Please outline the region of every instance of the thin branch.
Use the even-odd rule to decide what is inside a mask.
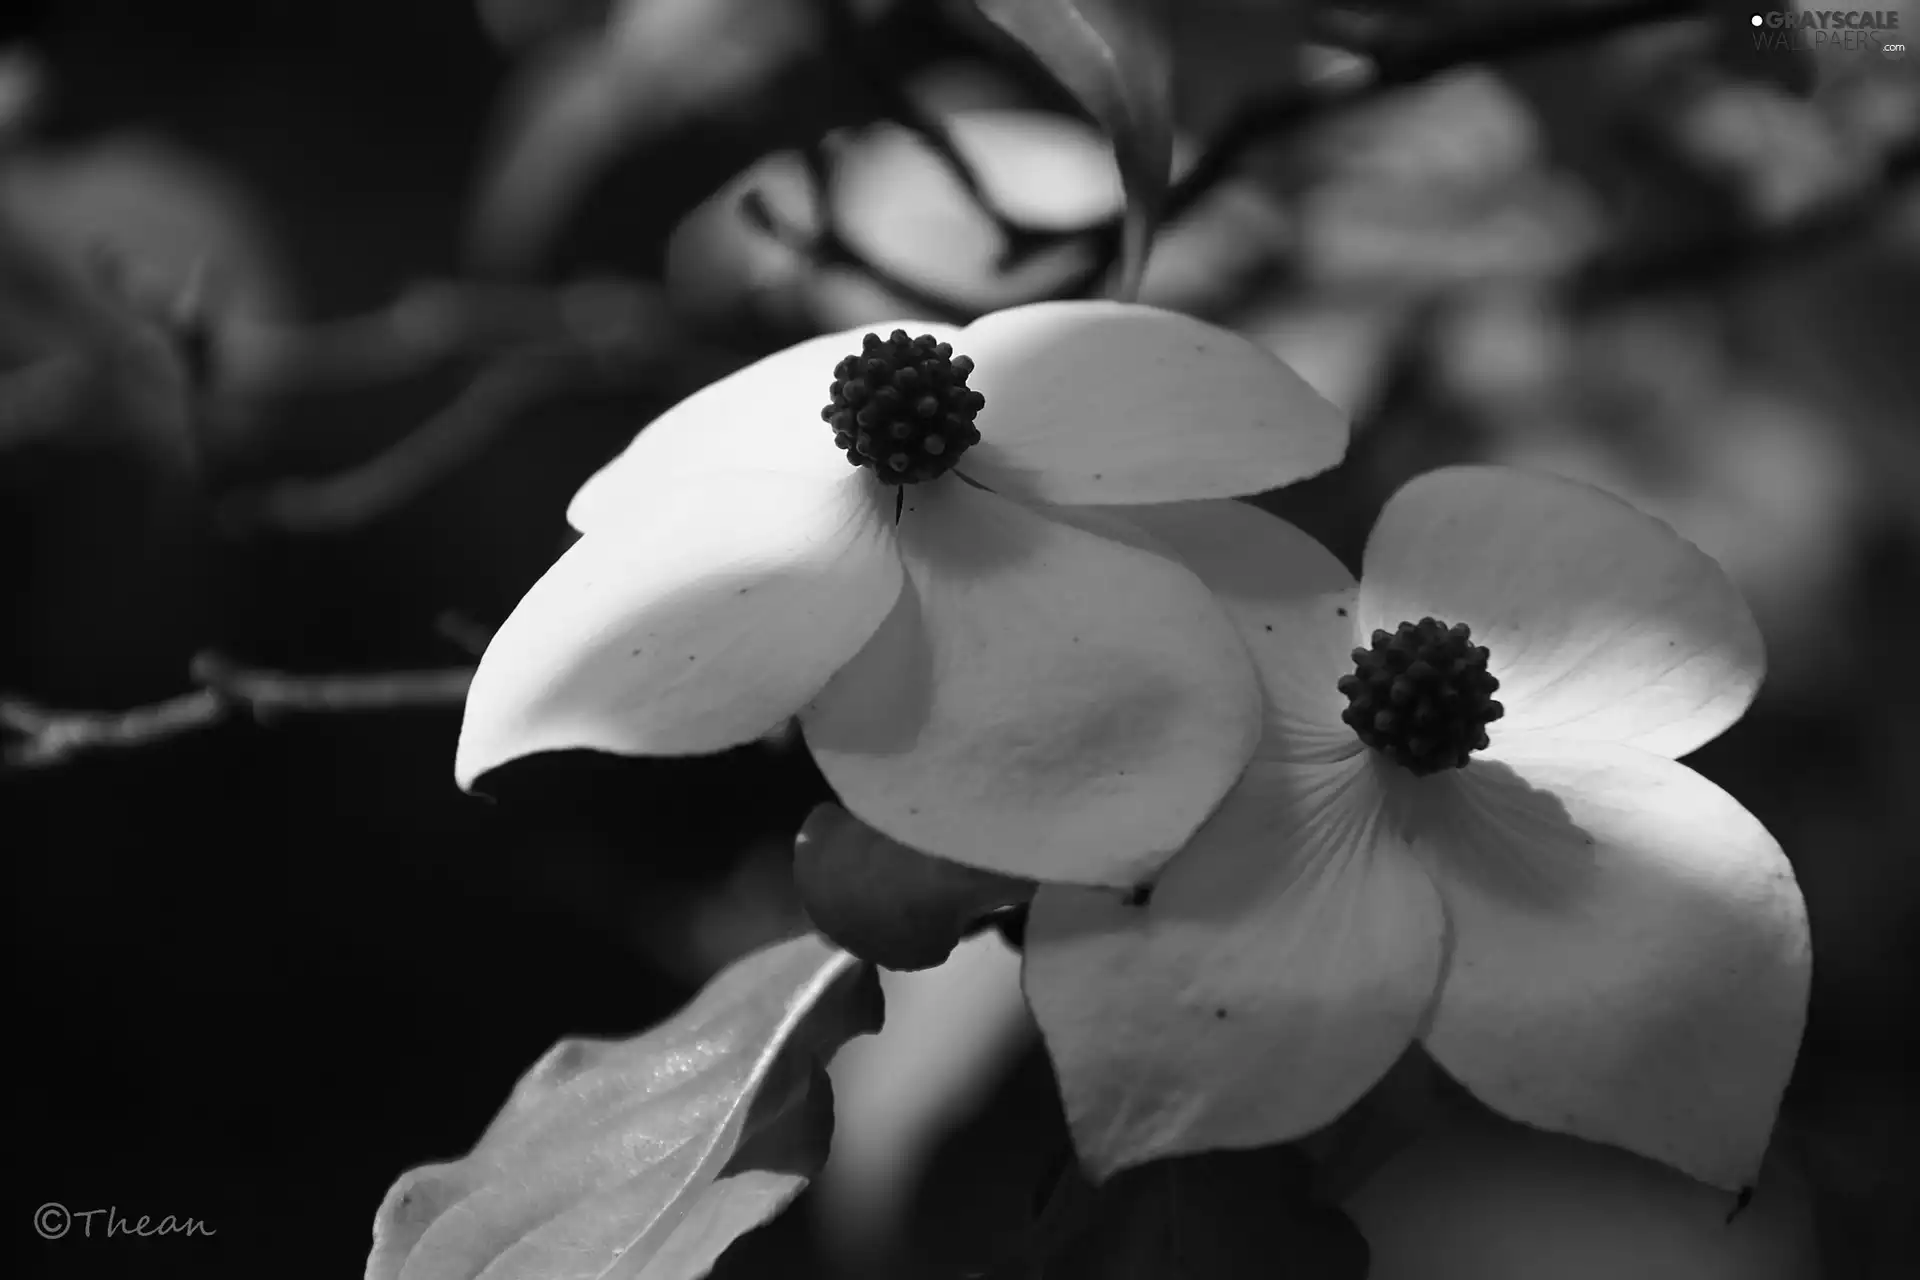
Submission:
[[[488,444],[538,404],[580,386],[615,389],[655,375],[673,385],[699,385],[739,366],[739,356],[690,336],[662,293],[649,285],[599,278],[552,289],[445,282],[414,287],[382,313],[299,334],[283,334],[255,356],[255,377],[279,392],[410,377],[461,358],[485,357],[463,390],[447,405],[370,460],[326,477],[285,480],[226,498],[222,516],[242,530],[265,526],[292,533],[332,533],[354,528],[392,513]]]
[[[222,724],[242,713],[261,723],[285,714],[329,714],[458,707],[463,701],[473,672],[469,668],[348,675],[306,676],[244,668],[214,654],[202,654],[192,664],[192,678],[201,687],[156,704],[120,711],[48,709],[24,700],[0,697],[0,734],[12,739],[0,753],[0,765],[18,769],[49,768],[88,753],[142,748]]]
[[[1231,117],[1202,149],[1193,166],[1171,186],[1162,210],[1162,222],[1175,222],[1236,172],[1246,155],[1256,147],[1401,88],[1407,88],[1465,66],[1504,61],[1549,52],[1649,25],[1697,16],[1700,0],[1624,0],[1620,3],[1533,10],[1513,8],[1497,15],[1408,37],[1392,37],[1382,25],[1347,31],[1344,44],[1366,60],[1363,71],[1290,87],[1272,96],[1248,103]],[[1082,296],[1100,287],[1117,260],[1122,245],[1123,219],[1119,215],[1053,238],[1033,237],[1028,244],[1035,250],[1072,237],[1088,237],[1098,250],[1095,263],[1064,286],[1062,296]]]
[[[1279,132],[1288,131],[1398,89],[1410,87],[1459,68],[1537,55],[1611,36],[1635,28],[1699,15],[1700,0],[1624,0],[1615,4],[1525,9],[1515,6],[1465,24],[1399,38],[1383,32],[1348,49],[1372,62],[1372,74],[1339,78],[1298,87],[1250,105],[1231,119],[1203,150],[1194,167],[1169,192],[1166,217],[1177,218],[1233,172],[1247,151]],[[1113,219],[1112,230],[1117,234],[1120,221]]]
[[[240,528],[266,527],[299,534],[331,533],[358,526],[399,509],[433,482],[490,443],[530,408],[576,381],[590,364],[578,351],[538,348],[512,353],[479,370],[456,399],[382,453],[351,469],[318,479],[285,480],[257,492],[237,494],[225,500],[223,514],[229,523]]]
[[[1026,257],[1032,245],[1051,239],[1048,233],[1026,226],[1009,215],[986,188],[982,178],[958,146],[946,121],[908,90],[898,74],[891,51],[875,42],[871,24],[857,16],[848,0],[818,0],[830,45],[843,52],[890,120],[919,134],[960,184],[974,204],[990,218],[1005,241],[1008,258]]]
[[[976,311],[943,294],[909,280],[870,260],[848,240],[834,215],[829,192],[831,177],[824,147],[817,145],[807,148],[803,154],[809,176],[816,227],[802,227],[789,220],[758,190],[749,190],[740,201],[741,214],[755,227],[817,268],[843,267],[857,272],[895,295],[920,315],[959,324],[973,319]]]
[[[670,335],[676,329],[670,307],[658,291],[645,285],[611,280],[581,281],[556,288],[432,279],[407,286],[389,306],[361,315],[296,328],[236,321],[221,337],[224,357],[255,388],[282,395],[319,390],[343,390],[398,381],[432,371],[455,357],[488,358],[529,345],[585,344],[604,339],[583,329],[608,327],[608,316],[627,328],[626,342],[639,347]]]

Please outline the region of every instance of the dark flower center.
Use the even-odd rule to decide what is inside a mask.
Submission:
[[[835,443],[855,466],[870,466],[885,484],[915,483],[936,478],[953,467],[963,452],[981,438],[973,420],[985,403],[983,395],[965,386],[974,364],[967,356],[954,356],[951,345],[928,335],[912,338],[897,328],[885,341],[872,332],[865,336],[861,353],[843,358],[834,370],[830,402],[820,414],[833,428]]]
[[[1470,644],[1470,628],[1463,623],[1450,626],[1427,616],[1416,623],[1403,621],[1394,632],[1374,630],[1371,647],[1353,649],[1354,673],[1342,677],[1337,686],[1351,704],[1341,716],[1363,742],[1420,776],[1467,765],[1470,753],[1490,745],[1485,726],[1503,717],[1504,706],[1491,698],[1500,682],[1487,671],[1488,649]]]

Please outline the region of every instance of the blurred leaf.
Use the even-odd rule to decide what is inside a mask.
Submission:
[[[169,306],[190,289],[198,288],[219,311],[258,320],[279,320],[289,308],[289,289],[273,236],[248,187],[223,165],[158,136],[127,132],[78,146],[23,150],[9,158],[0,175],[0,202],[51,251],[76,267],[89,265],[103,250],[122,262],[133,296]]]
[[[748,309],[775,325],[808,332],[847,326],[819,322],[811,315],[806,297],[815,269],[801,250],[750,223],[750,214],[760,211],[811,238],[820,232],[812,179],[805,158],[793,152],[778,152],[761,158],[689,212],[672,233],[665,250],[665,288],[680,313],[712,324],[726,324]],[[862,321],[885,310],[884,306],[865,309]]]
[[[1393,375],[1400,344],[1412,330],[1419,315],[1415,300],[1395,291],[1340,290],[1324,287],[1274,299],[1244,310],[1234,326],[1247,337],[1275,352],[1327,399],[1348,413],[1358,431],[1369,427]],[[1152,271],[1147,296],[1154,298]]]
[[[563,1040],[526,1074],[477,1146],[462,1160],[414,1169],[395,1183],[377,1215],[366,1280],[559,1280],[566,1276],[626,1280],[688,1280],[705,1274],[733,1239],[779,1213],[823,1163],[831,1126],[831,1098],[820,1063],[848,1039],[880,1027],[879,991],[871,969],[811,934],[751,954],[720,974],[674,1018],[628,1041]]]
[[[1677,149],[1689,159],[1728,184],[1748,214],[1764,226],[1812,214],[1819,206],[1866,192],[1877,179],[1881,158],[1869,135],[1856,139],[1806,102],[1772,85],[1735,81],[1710,85],[1678,103],[1673,122]]]
[[[132,297],[117,259],[100,255],[82,261],[43,226],[20,216],[7,170],[0,166],[0,514],[6,520],[8,553],[0,558],[0,610],[8,619],[0,654],[5,682],[49,701],[143,701],[174,690],[189,654],[204,642],[208,580],[204,557],[199,421],[185,328]]]
[[[615,157],[694,118],[734,108],[756,86],[814,46],[820,34],[819,10],[810,0],[618,0],[603,29],[554,42],[528,62],[509,94],[475,212],[474,250],[485,265],[523,267],[538,257],[576,203]]]
[[[73,261],[18,217],[7,187],[0,183],[0,451],[34,442],[92,449],[128,449],[174,473],[188,471],[193,460],[188,426],[187,379],[178,354],[163,327],[139,311],[119,288],[109,262],[96,260],[90,270]]]
[[[36,115],[46,96],[46,74],[39,60],[28,50],[18,47],[0,47],[0,145],[6,144],[12,135],[23,133]]]
[[[1006,1088],[1038,1045],[1038,1033],[1021,991],[1021,958],[991,929],[959,942],[945,963],[916,972],[881,971],[888,1017],[882,1033],[850,1043],[830,1068],[838,1102],[832,1156],[811,1194],[811,1211],[841,1276],[893,1276],[909,1270],[899,1250],[909,1247],[923,1258],[933,1223],[971,1217],[973,1227],[960,1229],[968,1241],[950,1257],[955,1267],[915,1272],[961,1279],[974,1263],[1010,1254],[1030,1219],[1037,1135],[1067,1140],[1052,1073],[1041,1066],[1043,1107],[1021,1118],[1008,1117]],[[929,1184],[958,1131],[979,1123],[993,1124],[1006,1137],[960,1186]],[[999,1213],[978,1202],[999,1200]]]
[[[894,124],[880,124],[850,137],[836,150],[828,199],[830,215],[851,248],[895,277],[935,291],[971,310],[985,311],[1046,295],[1093,264],[1092,249],[1079,239],[1066,239],[1009,265],[1007,232],[977,203],[923,135]],[[1067,232],[1102,221],[1122,211],[1125,200],[1111,150],[1103,136],[1075,116],[1019,109],[987,108],[952,112],[941,118],[952,144],[976,174],[981,188],[998,208],[1029,229]]]
[[[927,969],[942,964],[959,941],[989,912],[1030,899],[1035,883],[983,871],[916,851],[879,833],[834,803],[817,805],[800,831],[795,848],[794,874],[807,914],[824,934],[862,958],[895,970]]]
[[[1164,28],[1163,0],[974,0],[981,13],[1026,48],[1071,93],[1111,137],[1127,198],[1126,236],[1123,248],[1121,295],[1130,299],[1137,294],[1151,239],[1170,178],[1173,140],[1172,107],[1172,55]]]
[[[1167,6],[1175,69],[1172,86],[1175,120],[1180,132],[1205,139],[1216,135],[1254,102],[1275,100],[1301,80],[1306,55],[1336,62],[1341,57],[1319,46],[1309,55],[1301,46],[1316,9],[1297,0],[1187,0]]]
[[[477,0],[478,11],[483,25],[496,41],[506,46],[522,45],[562,33],[575,31],[595,25],[604,19],[612,0]]]
[[[1411,292],[1495,278],[1526,278],[1556,274],[1589,254],[1601,236],[1601,218],[1585,190],[1542,165],[1542,138],[1525,101],[1491,73],[1468,68],[1400,91],[1343,115],[1314,139],[1315,181],[1301,195],[1302,266],[1314,280]]]
[[[1295,1150],[1278,1147],[1243,1151],[1224,1151],[1155,1162],[1122,1172],[1096,1190],[1088,1189],[1070,1169],[1046,1214],[1074,1216],[1078,1229],[1039,1271],[1046,1280],[1352,1280],[1364,1280],[1368,1271],[1368,1243],[1344,1213],[1315,1199],[1308,1162]]]

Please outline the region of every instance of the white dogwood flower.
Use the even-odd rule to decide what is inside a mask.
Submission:
[[[1074,508],[1218,498],[1273,489],[1335,465],[1347,444],[1346,419],[1270,353],[1237,336],[1177,313],[1109,302],[1054,302],[995,312],[939,340],[937,324],[831,334],[783,350],[692,396],[654,422],[574,497],[567,518],[584,536],[536,583],[492,640],[472,685],[455,763],[461,785],[513,757],[567,747],[656,756],[712,752],[752,740],[797,713],[811,753],[847,808],[912,847],[991,869],[1067,882],[1121,884],[1149,873],[1180,848],[1234,784],[1259,740],[1262,701],[1253,664],[1231,618],[1192,571],[1111,517]]]
[[[1762,679],[1762,645],[1748,610],[1716,563],[1664,526],[1597,489],[1502,468],[1457,468],[1419,476],[1390,499],[1370,536],[1358,585],[1335,558],[1294,527],[1241,503],[1199,503],[1133,510],[1128,516],[1178,552],[1236,613],[1269,693],[1268,728],[1254,763],[1217,812],[1144,894],[1043,885],[1031,907],[1024,982],[1055,1063],[1080,1151],[1102,1173],[1167,1154],[1281,1142],[1325,1125],[1361,1097],[1415,1040],[1485,1103],[1515,1120],[1636,1151],[1718,1186],[1741,1186],[1756,1173],[1800,1041],[1810,972],[1805,906],[1780,845],[1736,800],[1677,761],[1739,719]]]

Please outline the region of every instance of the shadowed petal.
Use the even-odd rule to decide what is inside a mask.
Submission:
[[[805,736],[817,762],[849,811],[896,840],[938,856],[1017,876],[1090,883],[1132,883],[1154,870],[1181,846],[1230,788],[1254,750],[1261,719],[1260,693],[1247,653],[1226,613],[1188,569],[1149,549],[1101,537],[949,478],[911,488],[897,535],[910,584],[869,644],[801,714]]]
[[[1411,1043],[1432,997],[1440,960],[1443,915],[1431,880],[1383,822],[1377,771],[1369,757],[1329,763],[1255,763],[1215,816],[1166,870],[1143,906],[1111,891],[1043,886],[1034,900],[1026,934],[1025,987],[1053,1059],[1078,1151],[1098,1175],[1164,1156],[1284,1142],[1329,1123],[1371,1088]]]
[[[896,320],[820,336],[768,356],[697,391],[649,423],[625,450],[588,479],[569,504],[567,522],[586,533],[601,523],[620,520],[651,498],[645,496],[689,478],[713,477],[746,470],[792,473],[817,479],[838,479],[854,470],[818,413],[829,402],[835,367],[843,357],[860,352],[863,334],[904,328],[916,336],[934,329],[920,321]]]
[[[1487,646],[1507,716],[1490,730],[1496,744],[1513,733],[1537,731],[1575,740],[1623,743],[1669,757],[1684,755],[1717,736],[1741,716],[1757,689],[1765,667],[1761,637],[1745,603],[1716,562],[1661,523],[1598,489],[1563,479],[1497,467],[1461,467],[1426,473],[1407,484],[1389,501],[1370,537],[1363,568],[1358,637],[1428,615],[1470,626],[1474,642]]]
[[[862,473],[822,482],[760,473],[680,486],[654,495],[644,510],[602,525],[574,545],[528,593],[489,643],[470,689],[456,759],[456,776],[464,787],[489,768],[534,751],[591,747],[626,754],[690,754],[715,751],[752,739],[794,713],[873,634],[900,594],[902,574],[879,487]]]
[[[1809,940],[1802,898],[1781,848],[1755,818],[1724,792],[1683,765],[1634,749],[1527,737],[1485,754],[1456,776],[1423,780],[1415,794],[1425,853],[1445,899],[1455,941],[1426,1045],[1440,1063],[1485,1102],[1516,1120],[1633,1150],[1730,1190],[1752,1182],[1800,1043],[1810,974]]]
[[[1338,679],[1350,671],[1357,586],[1347,569],[1321,544],[1288,522],[1246,503],[1222,500],[1113,509],[1175,553],[1206,583],[1234,619],[1256,663],[1266,698],[1267,724],[1257,757],[1280,760],[1330,760],[1356,754],[1363,746],[1340,717],[1348,701],[1337,689]]]
[[[968,383],[987,400],[977,422],[983,438],[961,461],[960,470],[997,492],[1056,504],[1149,503],[1230,497],[1275,489],[1336,466],[1345,453],[1349,430],[1346,418],[1271,352],[1235,334],[1181,314],[1144,306],[1098,301],[1059,301],[1031,304],[990,314],[970,324],[953,343],[978,366]]]

